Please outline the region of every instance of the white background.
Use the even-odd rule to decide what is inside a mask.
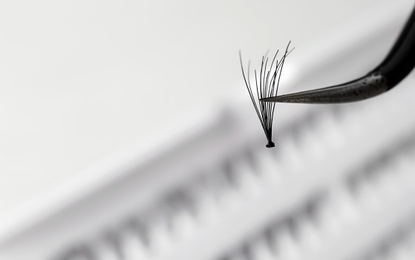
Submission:
[[[189,110],[207,103],[216,102],[233,91],[235,85],[242,84],[237,50],[242,50],[245,57],[258,57],[267,50],[283,49],[290,39],[297,49],[351,18],[356,12],[378,2],[374,0],[287,0],[261,1],[234,0],[184,1],[117,1],[113,0],[79,1],[12,1],[2,0],[0,4],[0,216],[39,193],[64,182],[115,149],[119,148],[133,140],[145,139],[150,133],[167,131],[178,117],[183,118]]]

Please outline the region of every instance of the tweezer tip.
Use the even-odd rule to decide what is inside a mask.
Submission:
[[[289,97],[279,96],[275,96],[273,97],[269,97],[260,99],[261,102],[281,102],[279,103],[284,102],[290,102],[291,99]]]
[[[389,87],[386,78],[382,74],[374,72],[363,77],[343,84],[333,86],[310,90],[293,93],[277,96],[259,99],[263,102],[306,103],[313,104],[326,104],[341,103],[361,101],[378,95],[388,91]]]

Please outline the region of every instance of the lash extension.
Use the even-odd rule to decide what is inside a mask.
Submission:
[[[287,45],[284,55],[278,61],[277,57],[279,51],[278,49],[272,59],[270,66],[268,68],[269,57],[267,56],[268,52],[263,56],[259,73],[254,69],[255,87],[255,95],[254,95],[251,84],[250,73],[250,60],[248,63],[247,73],[246,74],[243,65],[241,51],[239,53],[241,68],[244,81],[254,107],[268,142],[265,147],[269,148],[276,147],[272,139],[272,130],[275,106],[275,103],[271,102],[264,102],[260,99],[276,96],[278,91],[283,66],[286,58],[293,49],[288,51],[291,41]]]

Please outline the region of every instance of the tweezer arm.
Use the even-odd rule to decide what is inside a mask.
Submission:
[[[412,70],[415,65],[415,9],[414,9],[394,45],[382,63],[366,75],[357,79],[343,84],[322,88],[283,95],[261,99],[261,101],[270,102],[301,103],[313,103],[317,104],[340,103],[352,102],[364,100],[386,92],[394,87],[404,79]]]

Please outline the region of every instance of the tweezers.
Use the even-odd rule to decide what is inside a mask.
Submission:
[[[339,103],[343,103],[359,101],[374,97],[390,90],[400,83],[412,70],[415,65],[415,9],[414,9],[394,45],[384,60],[373,70],[364,76],[359,78],[342,84],[311,90],[282,95],[261,99],[261,101],[268,102],[299,103],[320,104]]]

